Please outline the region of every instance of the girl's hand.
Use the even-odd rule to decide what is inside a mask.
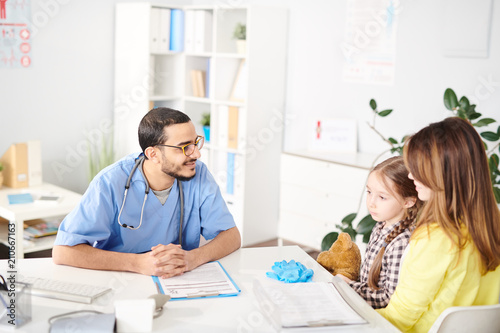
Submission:
[[[341,274],[337,274],[335,275],[339,277],[347,283],[353,282],[352,281],[352,280]]]

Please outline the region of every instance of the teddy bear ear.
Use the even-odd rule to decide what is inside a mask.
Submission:
[[[341,233],[339,236],[339,242],[341,245],[343,249],[347,250],[351,248],[352,247],[352,243],[350,235],[347,233]]]

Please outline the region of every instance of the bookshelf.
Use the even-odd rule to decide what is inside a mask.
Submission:
[[[200,121],[204,112],[211,112],[211,140],[204,145],[201,158],[214,176],[242,234],[243,246],[249,245],[276,238],[278,233],[279,199],[279,170],[284,112],[288,14],[286,9],[266,6],[189,6],[179,7],[142,3],[118,3],[116,7],[115,54],[115,80],[114,137],[117,157],[140,150],[137,140],[137,128],[140,120],[151,107],[165,106],[185,112],[190,116],[199,134],[204,135]],[[168,20],[166,12],[174,10],[182,11],[184,24],[182,36],[170,37],[183,39],[183,49],[175,51],[157,47],[161,36],[156,27],[167,26],[159,17]],[[238,23],[247,24],[246,53],[238,53],[233,31]],[[193,79],[197,75],[202,78],[202,87],[195,85]]]

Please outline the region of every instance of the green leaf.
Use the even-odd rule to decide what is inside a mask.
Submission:
[[[458,109],[457,112],[457,116],[463,119],[467,120],[467,117],[465,111],[461,109]]]
[[[500,125],[497,130],[497,134],[499,134],[500,136]]]
[[[328,251],[331,246],[337,239],[339,235],[339,233],[337,232],[329,232],[323,239],[321,245],[321,251]]]
[[[363,237],[363,243],[367,243],[365,244],[369,243],[370,237],[371,234],[364,234]]]
[[[396,144],[398,144],[397,140],[393,139],[395,138],[389,137],[388,139],[391,143]]]
[[[482,114],[477,112],[472,112],[472,113],[468,115],[469,120],[474,120],[480,117],[481,117]]]
[[[444,101],[445,107],[449,110],[453,110],[458,107],[458,102],[457,97],[455,93],[452,89],[449,88],[445,90],[444,97]]]
[[[352,223],[355,218],[357,215],[357,213],[352,213],[346,216],[342,219],[342,224],[344,224],[352,226]]]
[[[492,123],[493,123],[497,121],[491,118],[484,118],[472,125],[478,127],[486,126]],[[500,131],[500,126],[499,129]]]
[[[373,99],[371,99],[369,103],[371,108],[372,108],[373,111],[375,111],[377,107],[377,104],[375,100]]]
[[[376,223],[376,221],[372,218],[370,214],[368,214],[360,221],[356,229],[357,233],[362,234],[364,234],[363,235],[367,233],[371,234],[371,232]]]
[[[468,109],[470,105],[470,103],[468,99],[464,96],[460,99],[459,103],[460,107],[464,109]]]
[[[496,141],[500,139],[500,135],[494,132],[488,131],[486,132],[482,132],[480,135],[485,139],[492,142]]]
[[[500,188],[496,187],[493,187],[493,190],[495,198],[497,203],[500,203]]]
[[[499,156],[495,154],[493,154],[489,157],[488,161],[491,172],[498,171],[499,161]]]
[[[353,241],[355,241],[357,233],[355,229],[351,227],[349,227],[341,231],[348,233]]]
[[[389,109],[381,111],[377,114],[381,117],[384,117],[390,114],[393,110],[394,109]]]

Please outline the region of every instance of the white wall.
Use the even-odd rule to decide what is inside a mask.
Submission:
[[[315,1],[295,1],[291,4],[287,112],[295,116],[286,134],[285,149],[301,148],[307,130],[305,124],[308,116],[319,117],[355,117],[358,121],[359,136],[358,149],[362,152],[377,153],[389,148],[365,123],[371,120],[373,114],[368,103],[371,98],[375,98],[381,108],[394,108],[393,113],[386,118],[377,118],[377,127],[383,134],[400,139],[406,134],[411,134],[431,122],[438,121],[451,114],[443,106],[443,94],[447,87],[454,89],[459,98],[464,95],[478,103],[477,110],[484,115],[500,119],[500,1],[493,0],[493,7],[489,58],[448,58],[443,55],[443,42],[444,18],[448,0],[422,0],[416,1],[402,0],[397,17],[397,35],[395,85],[387,86],[347,83],[342,80],[342,71],[344,59],[340,46],[344,39],[347,1]],[[490,80],[494,81],[491,86],[482,83]],[[496,123],[494,130],[500,125]]]
[[[449,114],[443,107],[442,96],[446,87],[451,87],[461,96],[480,96],[478,112],[500,119],[500,0],[494,0],[493,8],[489,59],[446,58],[442,55],[441,36],[446,0],[422,0],[416,1],[402,0],[398,19],[395,86],[363,85],[343,82],[341,74],[344,60],[339,46],[344,37],[347,0],[292,0],[249,1],[228,0],[224,1],[191,1],[197,4],[203,3],[230,6],[253,3],[289,6],[290,12],[289,48],[286,109],[288,113],[295,116],[286,131],[286,149],[299,148],[307,131],[303,122],[309,117],[356,117],[359,122],[359,150],[363,152],[377,152],[386,148],[376,135],[368,130],[365,122],[372,118],[368,103],[374,97],[382,108],[395,108],[394,113],[385,119],[379,119],[377,127],[385,134],[399,138]],[[0,69],[0,155],[11,143],[39,139],[42,143],[44,180],[82,193],[87,185],[86,133],[92,133],[94,137],[106,132],[112,117],[113,97],[113,63],[114,5],[118,0],[32,0],[32,12],[40,21],[34,22],[38,29],[32,44],[32,66],[28,69]],[[487,91],[481,79],[493,79],[492,91]],[[156,1],[171,4],[185,4],[189,1]]]

